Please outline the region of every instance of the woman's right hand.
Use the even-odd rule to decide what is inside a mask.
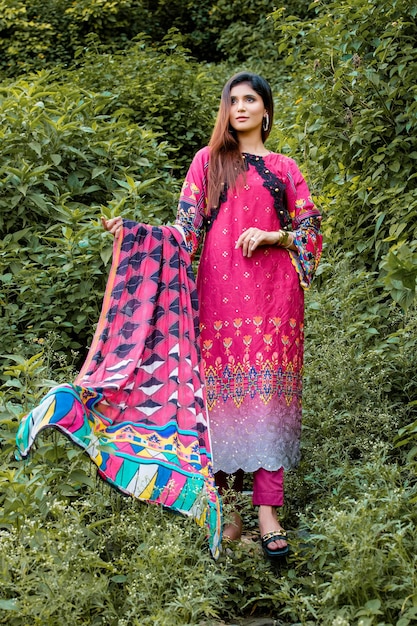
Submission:
[[[104,216],[101,216],[101,221],[103,228],[109,232],[116,237],[118,236],[122,227],[123,223],[122,217],[118,216],[107,220]]]

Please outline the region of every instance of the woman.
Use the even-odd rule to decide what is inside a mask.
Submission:
[[[200,310],[201,346],[203,356],[216,482],[221,492],[227,484],[227,477],[233,473],[236,488],[241,489],[243,472],[253,472],[253,504],[259,507],[258,516],[263,548],[269,557],[280,557],[288,551],[287,537],[278,519],[276,509],[283,504],[283,471],[296,465],[299,459],[303,349],[304,289],[310,284],[321,253],[320,216],[311,199],[307,185],[295,162],[288,157],[269,151],[265,146],[273,121],[273,99],[269,84],[259,75],[241,71],[230,79],[224,87],[217,119],[209,145],[195,154],[181,192],[176,223],[181,228],[191,257],[202,247],[197,278]],[[230,540],[238,539],[242,531],[240,516],[236,512],[224,531],[224,537]],[[116,235],[121,225],[121,218],[102,221],[105,228]]]

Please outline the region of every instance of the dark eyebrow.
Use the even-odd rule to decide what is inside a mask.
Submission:
[[[247,93],[249,94],[245,94],[241,97],[254,97],[258,95],[259,94],[253,93]],[[231,95],[231,98],[238,97],[235,95]]]

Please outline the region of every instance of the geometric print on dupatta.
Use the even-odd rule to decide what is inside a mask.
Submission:
[[[85,362],[74,384],[61,385],[51,390],[36,408],[21,421],[17,436],[18,458],[26,458],[38,433],[46,427],[57,428],[85,450],[98,469],[99,476],[121,491],[142,500],[163,505],[193,518],[201,525],[207,525],[210,548],[214,557],[218,557],[222,524],[221,503],[214,483],[202,364],[199,347],[199,326],[197,291],[188,253],[178,229],[169,226],[155,227],[124,220],[121,235],[114,241],[113,258],[98,326]]]

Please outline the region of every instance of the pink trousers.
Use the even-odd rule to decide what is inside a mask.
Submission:
[[[263,505],[278,506],[282,506],[284,502],[284,471],[282,467],[275,471],[269,471],[261,468],[253,473],[253,494],[252,501],[255,506]],[[230,486],[233,491],[241,492],[243,488],[244,471],[239,470],[231,476],[221,471],[215,473],[215,481],[221,495]]]

